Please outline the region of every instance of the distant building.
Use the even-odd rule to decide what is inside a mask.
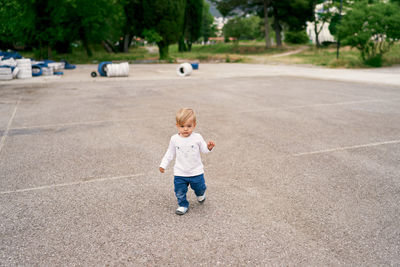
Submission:
[[[228,20],[227,18],[219,17],[214,17],[214,23],[212,24],[216,25],[217,31],[217,36],[221,37],[222,35],[223,37],[223,31],[222,31],[224,26],[227,22]]]
[[[329,23],[325,23],[321,31],[318,36],[319,42],[321,43],[325,41],[334,42],[335,40],[334,36],[332,36],[329,30]],[[314,25],[316,24],[313,22],[307,22],[307,29],[306,27],[307,34],[314,45],[316,42],[315,29]],[[323,4],[317,4],[315,12],[316,14],[324,12],[324,8]],[[320,22],[317,26],[319,30],[322,24]]]
[[[329,30],[329,24],[327,23],[325,23],[321,31],[318,36],[319,42],[321,43],[325,41],[334,42],[335,40],[334,36],[332,36]],[[306,27],[307,34],[312,43],[314,44],[316,43],[316,39],[314,27],[314,22],[307,22],[307,29]],[[319,29],[320,25],[320,24],[318,26]]]

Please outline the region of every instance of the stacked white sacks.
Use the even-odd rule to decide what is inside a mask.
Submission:
[[[32,78],[32,69],[31,60],[29,59],[17,59],[17,67],[19,70],[17,74],[17,78],[22,79],[28,78]]]
[[[54,75],[54,73],[53,68],[46,67],[42,67],[42,76],[50,76]]]
[[[52,72],[62,71],[64,69],[65,63],[63,62],[52,62],[47,64],[48,68],[50,68],[54,71]]]
[[[5,68],[0,68],[0,80],[11,80],[13,77],[12,73],[11,68],[7,68],[9,67]]]

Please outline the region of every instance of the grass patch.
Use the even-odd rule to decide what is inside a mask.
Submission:
[[[266,48],[264,43],[258,42],[245,42],[241,43],[220,43],[212,45],[196,45],[192,47],[192,53],[207,54],[237,54],[244,55],[265,54],[269,54],[280,53],[283,51],[287,51],[287,48]],[[178,52],[177,50],[177,46],[172,46],[174,52]]]
[[[304,51],[294,55],[291,55],[290,58],[298,59],[298,62],[305,64],[309,64],[321,66],[334,67],[343,67],[350,68],[360,66],[362,65],[362,62],[357,51],[346,48],[341,48],[340,53],[339,60],[336,59],[337,55],[337,49],[332,47],[325,48],[321,48],[311,47]]]
[[[317,48],[311,45],[300,53],[276,58],[270,56],[295,50],[305,46],[293,45],[286,45],[281,48],[273,47],[267,49],[264,42],[258,41],[249,42],[231,43],[220,43],[212,45],[202,45],[196,44],[192,46],[192,51],[188,52],[178,52],[178,45],[170,45],[169,50],[170,59],[162,62],[169,63],[187,61],[212,62],[243,62],[270,63],[277,62],[289,64],[309,64],[334,68],[370,68],[361,59],[359,51],[348,47],[341,47],[339,59],[336,59],[336,46],[330,46],[322,48]],[[93,48],[93,56],[89,58],[81,47],[75,48],[71,54],[58,54],[54,52],[52,59],[56,61],[65,60],[73,64],[96,64],[103,61],[108,61],[119,62],[123,61],[134,62],[148,62],[159,63],[158,47],[147,48],[141,47],[131,47],[129,53],[107,53],[100,45]],[[391,51],[385,54],[382,59],[382,66],[388,66],[400,64],[400,43],[392,47]],[[20,52],[25,57],[30,58],[34,58],[34,52]],[[258,59],[263,59],[259,62],[256,62]]]
[[[399,43],[392,47],[392,48],[388,53],[383,56],[384,65],[389,66],[400,64],[400,43]]]
[[[159,55],[153,55],[148,53],[147,49],[140,47],[135,48],[131,48],[129,53],[108,53],[101,48],[98,48],[93,51],[93,57],[88,57],[85,51],[81,50],[77,50],[70,54],[56,55],[55,60],[65,59],[66,60],[77,64],[92,63],[96,63],[104,61],[116,61],[114,62],[123,61],[133,61],[143,59],[153,58],[157,58]]]
[[[281,53],[290,50],[294,49],[292,46],[288,47],[278,48],[274,47],[270,48],[266,48],[264,42],[242,42],[238,43],[219,43],[211,45],[193,45],[191,52],[179,52],[177,44],[170,47],[170,53],[171,57],[182,60],[198,60],[202,62],[230,62],[232,63],[243,62],[246,60],[246,56],[251,55],[271,55]]]
[[[203,62],[244,62],[246,55],[271,55],[284,52],[295,49],[295,46],[289,46],[281,48],[272,47],[267,49],[264,42],[255,42],[225,43],[221,43],[210,45],[204,45],[196,44],[192,46],[192,51],[188,52],[178,52],[178,45],[171,45],[169,48],[169,53],[170,59],[164,62],[175,62],[185,60],[197,60]],[[56,61],[65,60],[73,64],[95,64],[104,61],[127,61],[131,62],[138,61],[146,61],[159,62],[158,47],[153,47],[149,50],[143,47],[131,47],[129,53],[108,53],[100,46],[96,46],[92,48],[93,50],[93,57],[88,57],[85,51],[80,47],[73,49],[72,53],[68,54],[58,54],[54,51],[51,59]],[[24,57],[35,58],[33,52],[20,52]]]
[[[300,53],[289,56],[298,63],[325,66],[333,68],[370,68],[371,66],[362,61],[360,53],[357,49],[348,47],[342,47],[339,52],[339,59],[337,59],[337,51],[336,47],[331,46],[326,48],[320,48],[312,47]],[[389,66],[397,64],[400,64],[400,44],[396,44],[390,51],[383,56],[382,61],[382,66]]]
[[[115,62],[122,61],[127,61],[131,62],[136,60],[151,59],[158,59],[158,54],[152,54],[148,52],[145,48],[141,47],[132,47],[128,53],[107,53],[101,46],[93,48],[93,57],[88,57],[85,51],[81,48],[77,48],[73,49],[72,53],[66,54],[60,54],[53,52],[51,59],[55,61],[66,60],[73,64],[95,64],[99,62],[106,61],[111,61]],[[21,55],[28,58],[36,58],[33,52],[21,52]]]

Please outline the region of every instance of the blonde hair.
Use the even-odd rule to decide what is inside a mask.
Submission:
[[[196,123],[196,118],[195,114],[193,110],[188,108],[181,108],[176,114],[176,123],[180,125],[184,124],[187,121],[192,118],[193,122]]]

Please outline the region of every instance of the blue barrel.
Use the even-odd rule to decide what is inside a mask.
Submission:
[[[107,61],[105,62],[101,62],[98,66],[98,72],[101,76],[105,76],[103,77],[107,76],[105,69],[105,68],[108,64],[112,64],[112,62],[107,62]]]
[[[195,62],[193,63],[191,63],[191,65],[193,69],[194,70],[198,70],[199,68],[199,63]]]
[[[32,66],[32,76],[41,76],[42,74],[42,68],[39,64],[35,64],[33,65]],[[33,69],[38,69],[38,71],[33,71]]]

